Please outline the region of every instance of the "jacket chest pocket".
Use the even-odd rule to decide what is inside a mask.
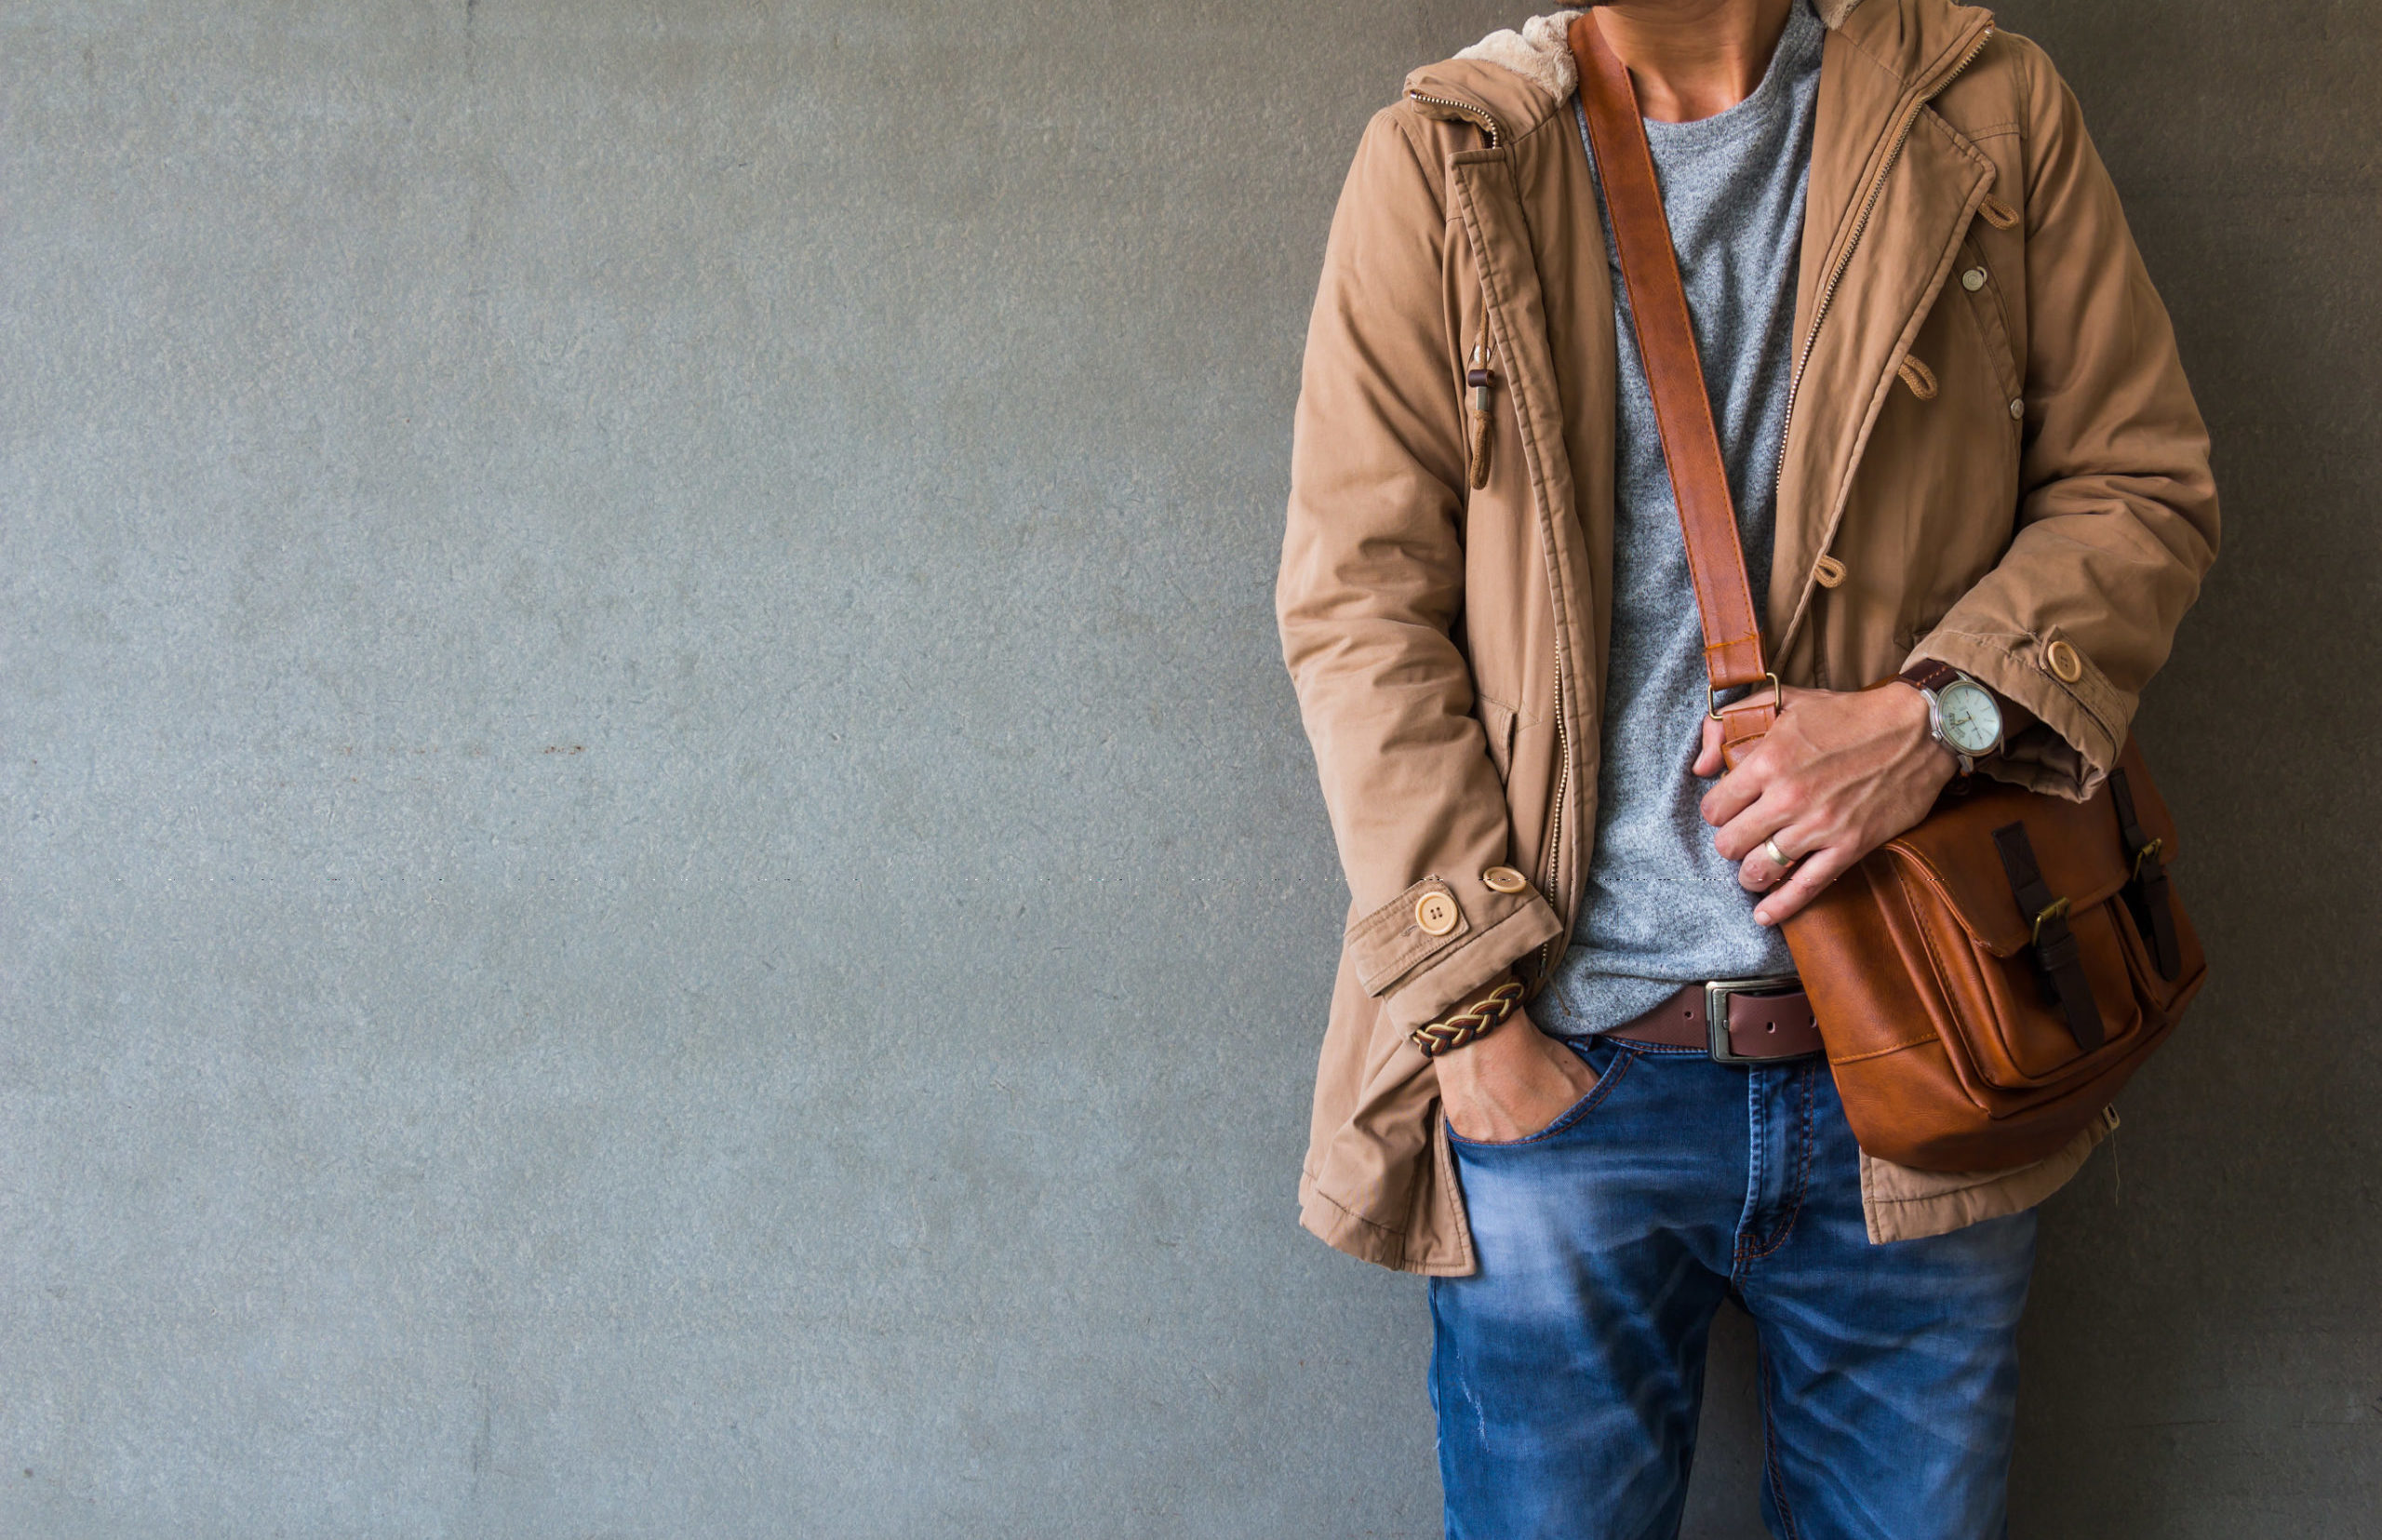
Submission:
[[[1835,551],[1856,576],[1814,607],[1814,630],[1826,626],[1827,676],[1835,689],[1860,673],[1864,683],[1889,659],[1898,661],[2001,557],[2014,531],[2024,420],[2011,411],[2023,387],[2000,290],[1973,234],[1960,242],[1950,272],[1904,355],[1897,358]]]
[[[2014,435],[2022,426],[2021,414],[2010,408],[2022,398],[2023,382],[2000,282],[1973,236],[1962,241],[1946,293],[1958,301],[1958,309],[1971,326],[1983,357],[1987,383],[2010,432]]]

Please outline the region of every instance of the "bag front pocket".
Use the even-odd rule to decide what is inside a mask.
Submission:
[[[2004,956],[1968,934],[1944,904],[1916,904],[1942,976],[1945,1009],[1978,1079],[1996,1089],[2022,1092],[2066,1083],[2101,1061],[2124,1055],[2146,1022],[2121,931],[2126,924],[2112,899],[2070,913],[2068,919],[2102,1025],[2103,1041],[2090,1050],[2078,1040],[2065,1012],[2035,967],[2030,947]]]

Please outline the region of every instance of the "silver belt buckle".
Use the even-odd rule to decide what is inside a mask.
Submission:
[[[1784,974],[1706,982],[1705,996],[1709,1056],[1716,1062],[1737,1066],[1787,1063],[1809,1055],[1753,1057],[1734,1053],[1728,1032],[1727,1000],[1734,994],[1793,993],[1803,989],[1799,974]]]

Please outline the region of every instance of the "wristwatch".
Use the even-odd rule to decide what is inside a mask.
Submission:
[[[1928,703],[1930,735],[1954,756],[1963,775],[1974,773],[1974,761],[1999,752],[2005,744],[2001,711],[1992,692],[1975,679],[1939,661],[1926,660],[1907,668],[1898,677],[1919,690]]]

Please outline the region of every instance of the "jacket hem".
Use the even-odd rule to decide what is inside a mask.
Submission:
[[[1321,1193],[1311,1172],[1303,1172],[1300,1185],[1300,1225],[1334,1250],[1357,1259],[1398,1271],[1428,1277],[1465,1277],[1473,1270],[1465,1259],[1443,1261],[1411,1256],[1407,1250],[1407,1233],[1384,1226],[1338,1204]]]
[[[1933,1237],[2036,1207],[2073,1179],[2093,1151],[2119,1124],[2115,1108],[2105,1108],[2059,1152],[2035,1164],[2010,1171],[1962,1177],[1911,1171],[1861,1153],[1860,1182],[1867,1238],[1874,1245]],[[1935,1190],[1897,1195],[1881,1192],[1882,1185],[1899,1180],[1939,1185]]]

